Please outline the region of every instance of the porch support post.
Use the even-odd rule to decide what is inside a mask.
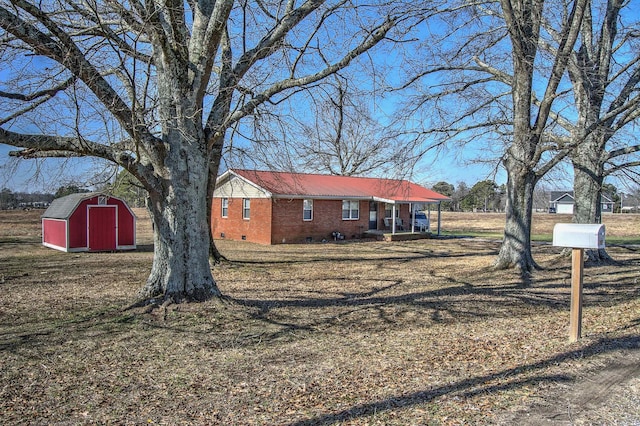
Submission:
[[[412,203],[409,204],[410,210],[411,229],[412,234],[413,233],[415,232],[415,205]]]
[[[440,236],[441,228],[441,202],[438,202],[438,220],[437,231],[437,235]]]
[[[394,202],[392,205],[392,235],[395,235],[396,233],[396,205]]]

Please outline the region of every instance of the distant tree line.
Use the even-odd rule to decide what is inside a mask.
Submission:
[[[458,182],[457,187],[447,182],[441,181],[436,184],[431,188],[435,191],[451,198],[451,201],[442,203],[443,210],[450,211],[498,212],[504,211],[506,189],[505,185],[497,185],[494,181],[488,180],[484,180],[476,183],[470,189],[465,182]]]
[[[498,185],[492,180],[481,180],[470,187],[463,181],[458,182],[456,186],[445,181],[441,181],[432,186],[433,190],[452,199],[441,204],[444,211],[461,212],[503,212],[505,208],[506,196],[506,188],[504,184]],[[7,188],[0,189],[0,210],[27,208],[46,208],[53,200],[70,194],[91,192],[78,184],[62,185],[54,193],[32,192],[14,192]],[[104,185],[95,190],[115,196],[124,200],[132,207],[145,207],[146,192],[132,175],[123,169],[116,177],[113,183]],[[605,183],[603,187],[603,193],[614,202],[614,212],[619,214],[624,206],[626,212],[640,212],[640,187],[620,192],[614,184]],[[544,186],[535,189],[534,198],[534,210],[539,212],[548,210],[552,190]]]
[[[7,188],[0,189],[0,210],[34,208],[47,208],[54,199],[75,193],[83,193],[90,192],[87,188],[74,184],[60,186],[54,193],[42,192],[14,192]]]
[[[22,192],[14,192],[7,188],[3,188],[0,192],[0,210],[27,208],[46,208],[54,198],[54,194],[37,192],[32,193]]]
[[[451,198],[451,201],[441,203],[443,211],[464,212],[503,212],[505,208],[506,196],[506,188],[504,184],[498,185],[490,180],[482,180],[474,184],[471,188],[464,182],[458,182],[456,186],[445,181],[441,181],[432,186],[433,190]],[[621,212],[622,207],[626,206],[625,211],[640,211],[640,187],[621,193],[614,184],[605,183],[602,187],[602,194],[614,201],[614,213]],[[541,185],[534,191],[533,209],[538,212],[547,211],[551,200],[551,189]]]
[[[71,184],[60,186],[54,193],[37,192],[14,192],[7,188],[0,189],[0,210],[5,210],[31,208],[47,208],[53,200],[59,198],[76,193],[87,193],[92,191],[79,184]],[[95,189],[95,191],[105,193],[123,199],[132,207],[144,207],[145,204],[146,192],[135,178],[129,173],[124,170],[117,174],[115,181],[112,183],[103,185]]]

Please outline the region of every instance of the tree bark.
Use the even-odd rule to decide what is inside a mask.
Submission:
[[[515,268],[525,273],[537,267],[532,257],[530,243],[533,194],[536,181],[535,168],[537,164],[535,160],[540,134],[538,130],[530,126],[532,114],[531,104],[534,64],[537,50],[542,4],[538,4],[533,8],[526,2],[515,2],[501,1],[505,21],[509,29],[513,50],[512,56],[514,66],[512,88],[513,112],[513,141],[503,157],[503,163],[507,173],[507,200],[505,208],[506,214],[504,237],[495,265],[497,269]]]
[[[209,162],[209,171],[207,183],[207,214],[209,241],[209,260],[212,265],[218,264],[223,260],[228,260],[225,256],[220,253],[215,243],[213,232],[212,213],[212,205],[214,192],[220,164],[222,156],[223,138],[219,137],[214,139],[212,145],[211,158]]]
[[[610,0],[599,29],[594,24],[593,5],[589,3],[585,13],[581,34],[582,42],[579,49],[574,52],[568,68],[568,73],[574,89],[574,96],[579,117],[572,132],[575,148],[570,155],[574,170],[574,194],[575,204],[573,222],[582,224],[601,223],[601,199],[603,183],[607,173],[604,166],[611,156],[606,150],[607,143],[621,125],[624,125],[630,90],[637,85],[640,75],[637,70],[629,75],[628,81],[621,85],[610,79],[615,72],[612,68],[615,53],[620,47],[615,47],[618,31],[618,17],[625,2],[618,0]],[[614,263],[604,248],[598,250],[585,250],[585,255],[588,261]],[[607,113],[603,113],[606,99],[610,100]],[[620,86],[620,92],[615,96],[612,90]]]
[[[604,170],[605,154],[604,147],[599,144],[598,132],[594,132],[586,137],[575,149],[571,155],[574,172],[574,211],[573,222],[581,224],[598,224],[602,222],[601,211],[601,201],[602,187],[605,174]],[[585,254],[586,259],[591,262],[602,263],[610,263],[614,261],[608,254],[605,249],[586,249]]]
[[[505,232],[504,239],[495,266],[499,268],[514,267],[525,273],[537,268],[532,256],[530,242],[534,187],[539,177],[544,174],[546,167],[539,167],[544,151],[542,138],[557,91],[579,31],[586,0],[579,0],[574,3],[560,33],[558,48],[543,97],[535,113],[532,109],[533,84],[536,59],[540,40],[540,31],[545,2],[522,0],[514,1],[502,0],[500,2],[512,45],[513,73],[511,92],[513,104],[513,140],[503,159],[508,176]]]
[[[150,192],[147,205],[154,227],[154,258],[150,275],[145,286],[139,291],[139,297],[145,299],[161,297],[176,303],[188,301],[203,301],[221,294],[213,278],[208,260],[209,250],[209,229],[207,211],[211,208],[207,204],[206,185],[209,168],[205,156],[189,148],[189,144],[183,144],[178,149],[180,154],[167,157],[166,162],[172,162],[172,176],[161,191]]]
[[[505,158],[505,165],[507,172],[507,200],[505,208],[506,216],[504,238],[497,258],[494,267],[498,269],[516,268],[524,274],[538,267],[533,258],[531,250],[531,233],[533,194],[537,178],[534,172],[522,165],[518,167],[513,160]]]

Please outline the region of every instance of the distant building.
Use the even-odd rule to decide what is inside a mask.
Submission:
[[[575,200],[573,191],[551,191],[550,196],[549,213],[568,214],[573,214],[574,210]],[[613,213],[614,203],[612,199],[607,194],[601,194],[601,212],[604,214],[609,213]]]
[[[45,209],[49,207],[51,203],[46,201],[34,201],[32,202],[20,202],[19,204],[19,208],[24,209]]]

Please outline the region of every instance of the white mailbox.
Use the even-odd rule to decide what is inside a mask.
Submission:
[[[559,223],[554,226],[553,233],[553,246],[587,249],[598,249],[605,248],[605,226],[602,224],[571,224]]]

